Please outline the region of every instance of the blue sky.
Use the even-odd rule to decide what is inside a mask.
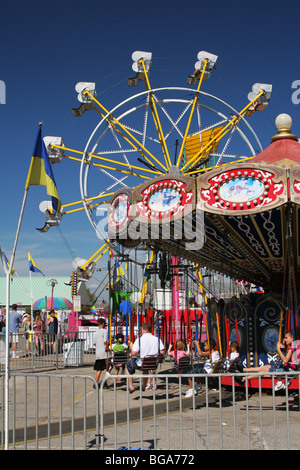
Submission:
[[[94,125],[90,117],[74,118],[70,108],[79,106],[74,86],[79,81],[96,81],[99,100],[109,109],[133,94],[143,90],[142,82],[134,89],[127,86],[127,78],[134,75],[131,68],[131,53],[136,50],[152,51],[153,56],[150,76],[152,86],[186,86],[187,75],[193,72],[198,51],[205,50],[218,55],[217,67],[213,75],[205,84],[205,91],[217,95],[239,110],[247,104],[247,95],[255,81],[274,85],[271,100],[266,110],[253,116],[251,123],[264,148],[269,145],[271,136],[276,133],[274,122],[277,115],[283,112],[290,114],[293,120],[292,131],[300,136],[300,105],[292,103],[292,83],[300,79],[298,49],[300,41],[299,26],[299,2],[293,1],[284,4],[280,1],[183,1],[156,0],[144,3],[136,0],[107,2],[92,0],[83,2],[62,0],[26,1],[11,0],[1,4],[0,44],[1,56],[0,79],[6,84],[6,104],[0,104],[1,154],[1,175],[0,246],[10,257],[17,225],[27,175],[39,121],[44,121],[43,135],[63,136],[66,146],[83,151]],[[55,227],[43,235],[34,228],[44,226],[44,216],[38,209],[39,203],[46,198],[45,188],[30,187],[16,255],[15,267],[19,275],[28,275],[27,250],[47,276],[70,275],[72,270],[72,255],[88,259],[101,245],[84,212],[64,217],[60,226],[63,238]],[[63,203],[81,200],[79,188],[79,164],[64,160],[53,168],[59,193]],[[97,272],[90,282],[91,287],[101,281],[103,273]],[[106,267],[108,259],[103,257],[97,267]]]

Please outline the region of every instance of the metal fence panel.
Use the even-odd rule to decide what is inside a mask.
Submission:
[[[10,370],[15,371],[25,371],[30,370],[35,371],[44,369],[72,367],[77,366],[90,365],[94,363],[95,359],[95,350],[93,346],[93,332],[88,331],[84,331],[79,333],[65,333],[57,335],[44,333],[40,336],[35,335],[15,334],[9,334],[10,352]],[[5,337],[0,334],[0,371],[5,371]]]
[[[98,392],[93,378],[87,376],[35,373],[30,374],[15,372],[11,375],[9,387],[10,404],[9,413],[9,449],[33,450],[68,449],[77,450],[88,449],[91,445],[94,449],[99,449],[99,407]],[[1,402],[1,448],[4,448],[5,441],[4,416],[4,373],[0,377],[2,387]],[[94,438],[89,443],[91,434]]]
[[[12,372],[9,384],[9,449],[100,449],[104,450],[139,449],[183,451],[188,450],[298,450],[300,446],[298,437],[300,374],[296,372],[297,389],[274,392],[275,374],[269,374],[272,378],[273,388],[266,390],[262,388],[260,376],[258,389],[254,390],[247,385],[243,388],[236,386],[234,378],[241,375],[250,378],[249,374],[226,374],[232,380],[232,388],[225,387],[220,383],[224,374],[202,375],[169,373],[161,372],[145,377],[150,379],[152,388],[145,390],[143,382],[144,376],[136,373],[133,377],[136,390],[130,394],[127,375],[116,375],[112,372],[109,378],[104,379],[99,387],[91,376],[68,373],[36,373]],[[1,449],[4,445],[4,374],[0,373],[0,379],[2,387],[0,408],[1,424]],[[188,388],[188,377],[195,383],[200,377],[203,388],[196,394],[186,399],[185,394]]]
[[[143,376],[134,374],[137,390],[130,395],[125,375],[123,385],[117,384],[114,378],[103,381],[100,401],[101,419],[100,423],[101,449],[115,450],[122,448],[134,448],[160,450],[226,450],[299,449],[298,429],[299,415],[299,373],[297,373],[298,390],[291,392],[287,389],[275,394],[274,389],[266,390],[262,388],[260,375],[258,390],[253,391],[248,385],[241,389],[235,386],[234,377],[241,374],[229,375],[232,379],[232,389],[225,389],[221,383],[222,374],[214,374],[215,384],[209,384],[213,376],[201,375],[203,383],[201,391],[189,398],[184,397],[187,387],[187,377],[192,378],[194,384],[199,375],[160,374],[151,376],[153,390],[143,391]],[[113,381],[109,391],[103,384]],[[108,397],[113,389],[113,403]],[[274,386],[276,376],[271,374]],[[156,382],[157,388],[153,387]],[[122,393],[126,396],[121,398]]]

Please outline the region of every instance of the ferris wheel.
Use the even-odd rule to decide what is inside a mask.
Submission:
[[[80,168],[80,186],[81,200],[62,206],[62,213],[58,215],[46,214],[48,226],[60,224],[61,216],[78,210],[71,207],[74,203],[81,205],[98,237],[103,240],[103,245],[83,267],[86,268],[91,260],[96,261],[111,247],[105,228],[105,211],[100,212],[118,190],[135,187],[146,181],[172,173],[195,177],[201,173],[222,164],[241,161],[255,155],[263,149],[255,132],[246,119],[254,113],[265,108],[270,100],[272,85],[258,83],[254,84],[248,96],[249,102],[239,111],[222,99],[200,89],[213,73],[218,57],[203,50],[198,53],[194,71],[187,79],[189,86],[152,88],[150,82],[150,72],[152,61],[152,52],[137,51],[132,54],[134,77],[128,79],[129,86],[133,87],[142,82],[145,88],[109,109],[99,101],[95,83],[79,82],[75,87],[80,104],[79,108],[73,110],[74,115],[80,117],[85,111],[94,112],[96,117],[96,124],[82,150],[68,148],[56,138],[45,138],[49,155],[54,161],[63,157],[81,161]]]

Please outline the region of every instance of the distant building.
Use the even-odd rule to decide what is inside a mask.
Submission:
[[[30,276],[18,276],[14,275],[11,282],[10,293],[10,305],[17,304],[19,309],[24,309],[31,306],[31,295]],[[31,275],[32,283],[33,303],[39,299],[47,297],[48,298],[52,297],[52,288],[49,281],[54,277],[50,277],[38,275]],[[72,301],[70,281],[70,276],[55,276],[57,283],[54,288],[54,297],[61,297]],[[81,295],[81,305],[89,305],[89,298],[86,283],[83,282],[79,282],[78,295]],[[0,276],[0,308],[6,306],[6,276]]]

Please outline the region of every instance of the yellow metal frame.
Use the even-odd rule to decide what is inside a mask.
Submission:
[[[170,157],[169,154],[168,149],[166,144],[159,117],[157,111],[156,105],[153,94],[151,91],[151,88],[147,72],[143,58],[140,62],[142,65],[145,77],[144,83],[147,90],[150,91],[150,106],[151,108],[154,121],[158,135],[162,148],[167,168],[168,170],[171,165]]]
[[[163,173],[161,172],[144,168],[133,165],[126,163],[107,158],[77,150],[53,144],[50,148],[56,148],[61,149],[83,155],[85,155],[88,157],[120,165],[121,166],[125,166],[127,167],[136,169],[150,173],[160,175]],[[72,157],[65,156],[66,158],[70,158],[74,159],[76,158]],[[114,168],[108,167],[107,167],[103,165],[104,168],[108,168],[112,169]],[[128,174],[133,174],[132,172],[128,172]],[[114,169],[117,171],[121,171],[122,170]],[[90,162],[86,161],[87,165]],[[78,161],[82,161],[79,158]]]
[[[124,132],[139,146],[137,146],[132,142],[128,139],[126,138],[127,142],[136,150],[140,153],[141,153],[139,149],[140,148],[146,153],[159,165],[163,168],[163,170],[167,171],[165,167],[157,160],[155,156],[142,145],[122,124],[111,114],[109,112],[88,90],[84,90],[84,94],[86,94],[97,103],[100,108],[103,109],[106,114],[110,117],[112,121],[118,125]],[[111,123],[111,122],[108,118],[107,120]],[[146,158],[144,154],[142,154],[145,158]],[[126,137],[122,134],[124,138]]]
[[[141,295],[139,299],[139,303],[143,303],[145,295],[147,291],[147,289],[148,281],[144,283],[142,287]],[[150,259],[148,264],[147,262],[147,266],[146,269],[150,267],[153,263],[154,256],[155,254],[153,250],[151,253]]]
[[[200,89],[203,79],[207,64],[207,60],[204,60],[204,65],[198,85],[196,93],[193,102],[191,111],[186,129],[183,140],[181,146],[176,164],[177,167],[179,167],[181,160],[185,144],[190,126],[192,118],[195,108]]]
[[[221,132],[220,130],[219,133],[212,139],[187,163],[182,167],[180,171],[184,171],[184,169],[186,174],[188,172],[187,167],[192,165],[191,164],[193,163],[192,167],[193,166],[198,162],[205,150],[211,146],[213,142],[217,142],[230,130],[236,125],[239,120],[243,117],[247,110],[264,92],[263,90],[260,90],[259,94],[250,102],[249,102],[247,106],[245,106],[237,116],[234,116],[224,128]]]
[[[209,170],[220,168],[228,165],[232,165],[237,163],[244,162],[250,160],[254,158],[254,156],[250,157],[248,157],[230,162],[218,165],[213,166],[211,167],[203,168],[189,172],[189,175],[195,174],[196,173],[205,172]]]
[[[93,260],[95,262],[99,260],[109,249],[109,245],[108,247],[107,243],[105,243],[87,260],[81,267],[81,269],[85,269],[89,262]],[[106,246],[106,248],[98,257],[94,259],[94,258],[97,254],[101,252],[102,249],[105,248]]]

